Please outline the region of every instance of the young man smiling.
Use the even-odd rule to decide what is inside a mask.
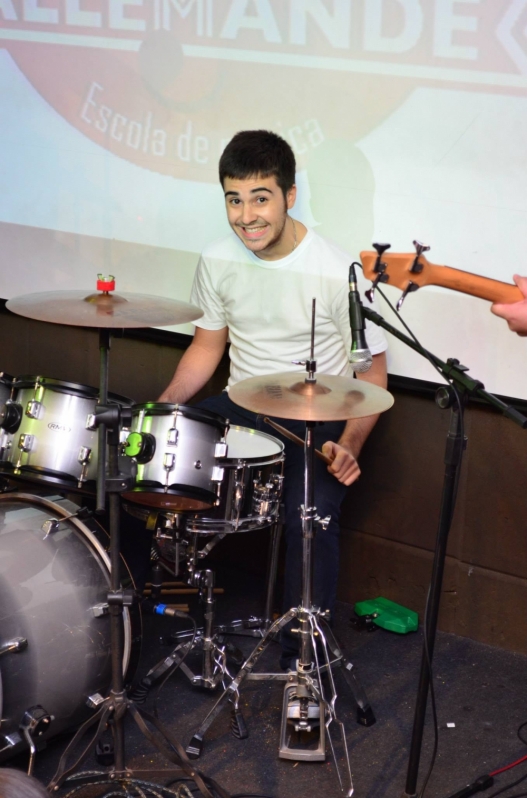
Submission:
[[[220,362],[228,339],[230,343],[230,378],[222,395],[205,400],[199,406],[227,417],[231,423],[261,430],[264,419],[234,404],[227,395],[230,386],[249,377],[296,370],[291,361],[308,357],[310,349],[312,297],[316,298],[315,354],[318,372],[353,377],[348,357],[351,343],[348,309],[348,270],[351,257],[289,215],[296,198],[294,154],[286,141],[270,131],[241,131],[228,144],[220,160],[219,171],[224,194],[228,220],[234,234],[205,247],[198,265],[190,299],[204,311],[204,316],[196,322],[196,334],[159,401],[185,403],[206,384]],[[339,510],[347,487],[359,477],[358,455],[376,420],[376,416],[342,422],[329,422],[316,427],[315,443],[333,462],[327,467],[317,460],[315,468],[315,501],[319,517],[332,516],[327,530],[318,529],[315,545],[314,602],[323,609],[334,610],[338,571]],[[286,568],[284,598],[284,609],[300,604],[302,533],[299,507],[303,502],[303,450],[284,438],[285,452],[284,504],[285,508]],[[358,378],[386,387],[385,337],[378,328],[367,328],[366,335],[373,358],[372,368]],[[296,638],[286,632],[282,640],[282,667],[287,668],[299,649]],[[303,438],[305,430],[304,422],[278,419],[281,425]]]

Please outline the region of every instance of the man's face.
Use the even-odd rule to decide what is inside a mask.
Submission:
[[[287,214],[288,209],[293,207],[296,196],[296,186],[292,187],[285,197],[274,176],[264,178],[256,176],[242,180],[225,178],[223,187],[229,224],[245,246],[259,257],[266,260],[276,260],[284,257],[292,251],[294,244],[294,230]]]

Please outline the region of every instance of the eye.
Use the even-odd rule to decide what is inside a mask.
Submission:
[[[234,205],[238,205],[240,202],[239,198],[233,197],[228,200],[229,204]]]
[[[261,196],[256,198],[256,202],[259,204],[263,204],[267,202],[267,197],[263,196]]]

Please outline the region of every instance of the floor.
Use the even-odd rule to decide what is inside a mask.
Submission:
[[[439,731],[439,752],[426,794],[437,798],[450,796],[477,778],[527,754],[526,748],[517,737],[517,728],[527,720],[527,657],[439,632],[435,649],[433,681],[436,695]],[[400,796],[405,792],[409,750],[422,647],[421,632],[399,635],[381,630],[360,632],[351,625],[352,607],[339,602],[334,627],[366,691],[378,721],[368,729],[356,724],[353,702],[340,673],[337,677],[338,715],[344,722],[349,747],[355,794],[362,797]],[[230,732],[228,709],[217,718],[207,735],[202,757],[196,763],[203,773],[217,780],[229,794],[269,796],[273,798],[316,798],[342,795],[330,755],[323,763],[294,762],[277,758],[284,682],[246,682],[241,689],[242,709],[249,732],[248,740],[236,740]],[[171,676],[157,698],[159,716],[185,746],[220,693],[194,689],[180,671]],[[218,597],[218,620],[226,621],[260,611],[264,585],[258,578],[231,567],[218,574],[218,584],[225,586],[225,596]],[[173,649],[173,645],[160,644],[173,628],[171,618],[147,616],[138,678]],[[126,762],[130,768],[151,769],[170,767],[130,721],[126,722]],[[35,776],[47,784],[69,739],[55,738],[37,755]],[[433,746],[432,720],[428,716],[422,748],[418,788],[422,788]],[[527,763],[497,777],[494,787],[481,795],[488,796],[527,772]],[[278,670],[279,647],[273,641],[259,664],[258,670]],[[255,643],[254,638],[230,638],[248,655]],[[24,769],[27,760],[21,755],[8,764]],[[151,692],[144,707],[152,712],[155,691]],[[100,768],[91,756],[83,768]]]

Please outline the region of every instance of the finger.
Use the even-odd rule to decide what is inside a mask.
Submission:
[[[339,477],[339,481],[348,486],[355,482],[360,476],[361,471],[357,464],[356,467],[349,469],[346,473]]]
[[[360,469],[356,460],[348,454],[346,456],[340,459],[337,464],[337,457],[333,464],[334,468],[331,472],[337,479],[345,484],[351,484],[360,474]]]
[[[525,298],[527,298],[527,277],[515,274],[513,277],[515,283],[519,287]]]

